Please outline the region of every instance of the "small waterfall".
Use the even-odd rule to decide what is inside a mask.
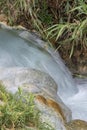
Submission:
[[[37,37],[36,35],[32,34],[25,30],[18,30],[6,27],[1,25],[0,30],[0,68],[5,67],[5,68],[10,67],[10,68],[15,67],[21,67],[32,68],[40,70],[50,74],[49,75],[56,81],[56,82],[58,86],[58,93],[61,98],[64,102],[72,111],[73,115],[73,119],[76,118],[83,119],[87,121],[87,116],[86,118],[87,112],[87,83],[85,84],[81,83],[76,80],[73,79],[71,74],[67,67],[64,64],[64,63],[57,52],[52,48],[51,48],[48,46],[45,50],[44,48],[45,42],[44,42]],[[83,114],[80,114],[81,113]]]

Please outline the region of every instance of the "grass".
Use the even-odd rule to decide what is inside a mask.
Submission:
[[[45,31],[49,32],[47,33],[47,37],[50,39],[55,38],[55,42],[56,40],[58,44],[62,46],[63,45],[67,44],[67,43],[71,44],[71,48],[70,57],[70,59],[72,55],[74,50],[74,45],[79,45],[77,44],[81,43],[81,46],[86,47],[87,47],[87,19],[83,20],[82,22],[74,23],[68,23],[60,24],[56,24],[52,26]]]
[[[3,86],[0,85],[0,100],[5,103],[2,105],[0,105],[0,130],[31,130],[31,128],[36,128],[38,130],[55,130],[52,127],[45,123],[41,123],[41,121],[39,119],[39,114],[40,114],[39,110],[37,110],[34,104],[34,95],[30,93],[24,94],[22,90],[20,88],[19,90],[16,94],[12,95],[11,93],[7,93]]]
[[[68,1],[65,3],[65,7],[64,8],[60,7],[64,10],[62,14],[61,12],[60,20],[57,24],[53,24],[52,26],[47,29],[46,28],[47,33],[47,37],[50,39],[55,39],[55,41],[58,45],[63,46],[69,43],[71,47],[69,48],[71,49],[70,56],[71,57],[73,53],[74,49],[74,44],[75,46],[78,45],[80,43],[82,47],[87,47],[87,3],[85,1],[81,0],[75,1],[76,0],[72,1],[74,2]],[[72,8],[70,5],[71,2]],[[66,15],[65,16],[65,17],[62,16]]]
[[[73,74],[73,77],[75,77],[83,79],[87,78],[87,75],[75,74],[77,73]]]

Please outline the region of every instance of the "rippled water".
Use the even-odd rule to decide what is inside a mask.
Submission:
[[[77,119],[77,118],[86,120],[87,122],[87,82],[82,80],[83,81],[76,80],[72,78],[71,74],[64,64],[62,60],[57,52],[54,52],[54,49],[52,49],[49,47],[45,49],[44,50],[44,45],[45,43],[36,36],[26,31],[18,31],[14,29],[8,28],[10,29],[2,28],[1,26],[0,31],[0,68],[5,67],[5,68],[10,67],[21,67],[34,68],[39,70],[44,71],[50,74],[56,82],[58,86],[58,93],[63,101],[67,104],[72,111],[73,115],[73,119]]]

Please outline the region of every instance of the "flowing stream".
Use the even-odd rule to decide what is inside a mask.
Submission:
[[[66,105],[72,110],[72,113],[73,119],[81,119],[87,121],[87,80],[74,79],[71,74],[67,67],[64,64],[64,63],[57,52],[52,48],[49,47],[49,45],[46,49],[45,46],[44,48],[45,42],[41,40],[35,35],[30,33],[25,30],[18,30],[10,28],[5,27],[2,25],[1,24],[0,31],[0,68],[6,67],[10,68],[14,67],[21,68],[19,67],[34,68],[43,71],[49,74],[56,82],[58,86],[58,93],[61,98]]]

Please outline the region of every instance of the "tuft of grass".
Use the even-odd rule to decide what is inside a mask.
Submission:
[[[7,92],[4,87],[0,85],[0,100],[5,103],[2,106],[0,103],[0,128],[1,130],[5,130],[9,129],[10,130],[10,129],[17,130],[23,129],[24,130],[30,130],[31,128],[35,128],[39,130],[55,130],[52,127],[45,123],[41,123],[39,119],[39,114],[40,114],[39,110],[37,110],[34,104],[34,95],[30,93],[26,93],[26,94],[19,88],[18,92],[16,94],[12,95],[12,94]]]
[[[21,92],[19,89],[18,93],[17,93],[14,95],[9,94],[5,91],[1,91],[4,89],[1,89],[3,87],[0,87],[0,90],[1,95],[2,99],[0,100],[4,101],[4,105],[2,106],[0,106],[0,129],[5,128],[16,128],[20,127],[18,128],[22,127],[21,128],[25,126],[33,124],[31,125],[34,126],[35,126],[38,119],[38,112],[39,111],[35,110],[34,106],[33,99],[34,98],[32,94],[26,94],[26,96],[23,96],[22,90]]]
[[[50,39],[54,38],[56,42],[60,45],[63,45],[68,43],[71,44],[71,48],[70,57],[72,56],[74,49],[74,45],[79,45],[77,44],[81,43],[81,46],[86,47],[87,47],[87,19],[84,20],[80,22],[68,23],[60,24],[56,24],[50,27],[46,30],[47,32],[47,37]]]
[[[70,59],[73,54],[74,50],[74,46],[77,46],[79,44],[82,46],[80,47],[87,48],[87,5],[86,1],[82,0],[79,0],[71,2],[71,0],[70,0],[66,2],[64,2],[64,5],[66,6],[61,5],[60,10],[60,14],[59,19],[60,19],[57,24],[53,24],[52,26],[47,28],[46,30],[47,34],[47,38],[52,39],[54,39],[56,44],[57,44],[58,48],[60,45],[61,47],[67,44],[70,44],[70,50],[71,48],[70,55]],[[61,9],[63,9],[63,12],[61,12]]]

